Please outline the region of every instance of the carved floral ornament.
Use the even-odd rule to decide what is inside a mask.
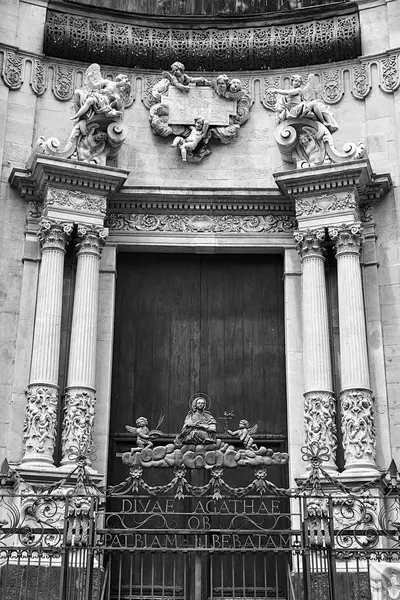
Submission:
[[[336,254],[338,256],[345,254],[360,254],[362,242],[363,242],[363,230],[361,222],[357,222],[349,225],[345,224],[338,227],[329,227],[328,232],[329,236],[335,244]]]
[[[303,259],[309,256],[323,257],[323,252],[322,243],[324,242],[326,234],[325,228],[319,228],[317,229],[311,229],[295,231],[294,235],[297,251]]]
[[[306,440],[306,444],[309,446],[314,443],[322,443],[329,451],[329,458],[331,463],[335,464],[337,446],[336,423],[336,404],[334,396],[331,392],[309,392],[305,394],[304,413]]]
[[[342,427],[343,439],[343,444],[346,463],[354,461],[358,461],[362,460],[375,466],[376,450],[376,442],[373,407],[373,399],[372,392],[366,389],[345,390],[341,394]]]
[[[310,199],[296,198],[295,205],[296,216],[299,217],[305,215],[309,216],[322,213],[349,210],[353,210],[357,208],[357,202],[354,193],[350,192],[343,194],[323,194]]]
[[[42,251],[50,249],[65,251],[66,244],[73,230],[73,224],[54,220],[42,219],[37,233],[41,244]]]
[[[106,220],[106,224],[112,232],[117,231],[154,232],[197,233],[222,233],[283,233],[292,231],[296,224],[294,216],[281,216],[267,215],[263,216],[217,215],[203,215],[193,216],[173,214],[163,215],[132,213],[110,213]]]
[[[45,206],[54,206],[70,208],[75,210],[106,214],[107,203],[105,197],[93,194],[85,193],[78,190],[68,190],[49,187],[45,201]]]
[[[48,386],[31,385],[27,392],[27,404],[23,432],[24,455],[34,454],[42,456],[44,460],[52,462],[56,433],[57,411],[58,397],[57,388]]]
[[[356,59],[342,67],[333,68],[329,65],[313,68],[321,87],[322,100],[328,105],[338,103],[347,92],[357,99],[363,100],[375,85],[385,93],[394,93],[400,85],[399,51],[388,51],[368,60]],[[49,58],[39,59],[35,56],[7,49],[3,47],[0,51],[3,55],[2,79],[7,87],[16,91],[28,77],[32,92],[36,95],[42,95],[49,87],[57,100],[70,101],[86,67],[80,63],[54,62]],[[267,76],[262,72],[244,78],[234,71],[229,75],[233,78],[240,77],[253,99],[255,85],[260,81],[262,88],[262,103],[269,111],[275,111],[276,100],[275,89],[284,87],[287,75],[277,71]],[[150,109],[149,100],[153,86],[161,79],[161,75],[148,75],[127,69],[130,74],[128,78],[131,85],[131,91],[125,103],[126,109],[134,102],[138,80],[144,83],[144,104]],[[297,72],[306,80],[309,69],[298,68]],[[107,73],[114,81],[119,73],[112,68]],[[372,69],[376,69],[376,82]]]

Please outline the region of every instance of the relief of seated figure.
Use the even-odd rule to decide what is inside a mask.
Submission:
[[[205,397],[202,395],[196,395],[191,401],[191,407],[187,414],[181,431],[176,437],[174,443],[177,447],[187,444],[214,444],[216,441],[216,420],[206,408],[207,404]]]

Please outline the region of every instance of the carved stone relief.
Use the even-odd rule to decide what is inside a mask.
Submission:
[[[379,88],[384,92],[390,94],[396,91],[400,85],[399,62],[399,51],[389,51],[368,60],[355,59],[344,67],[336,68],[329,66],[316,66],[313,70],[321,85],[321,98],[327,105],[339,103],[346,94],[351,93],[355,98],[362,100],[370,93],[374,81],[371,70],[376,69]],[[71,56],[65,66],[46,57],[40,60],[35,56],[0,47],[0,52],[4,55],[2,74],[4,84],[11,89],[18,89],[26,77],[30,76],[30,83],[33,93],[40,96],[50,86],[55,97],[61,101],[69,101],[72,97],[80,76],[84,68],[81,63],[71,63]],[[244,86],[254,98],[254,85],[260,80],[262,88],[262,102],[265,108],[273,112],[275,111],[276,97],[272,90],[284,87],[287,76],[283,73],[275,73],[267,75],[262,71],[245,79],[239,71],[229,75],[233,77],[241,77],[244,84],[249,84]],[[151,105],[151,90],[162,76],[149,75],[132,70],[129,76],[131,91],[125,105],[125,109],[132,105],[135,99],[136,82],[140,80],[143,84],[143,102],[149,109]],[[309,72],[309,68],[304,69],[299,67],[298,72],[305,81]],[[114,81],[119,72],[112,69],[106,72]],[[268,40],[265,36],[266,52],[268,51]],[[75,60],[81,60],[82,56],[77,56]]]
[[[105,197],[87,193],[76,190],[68,190],[49,187],[45,201],[46,206],[57,206],[71,208],[75,210],[106,214],[107,203]]]
[[[89,455],[93,448],[93,432],[95,413],[95,407],[96,401],[94,392],[84,388],[75,388],[67,391],[65,397],[65,404],[62,437],[62,453],[63,457],[62,462],[73,462],[79,454],[84,454]]]
[[[31,385],[26,393],[27,401],[23,431],[23,443],[25,460],[29,459],[30,455],[35,457],[36,460],[42,460],[51,464],[53,460],[53,453],[55,444],[57,415],[57,407],[58,399],[57,388],[49,386]]]
[[[284,162],[294,165],[298,168],[304,168],[359,159],[364,155],[364,144],[346,143],[342,151],[337,150],[334,143],[332,134],[338,130],[338,124],[328,105],[323,102],[321,95],[321,87],[317,76],[313,74],[309,75],[305,84],[299,74],[291,76],[290,87],[271,89],[270,95],[275,94],[276,98],[275,111],[278,124],[275,134],[276,141]]]
[[[348,192],[343,195],[333,194],[323,194],[310,199],[296,198],[295,205],[296,216],[299,217],[305,215],[311,215],[330,212],[341,211],[348,209],[357,209],[357,202],[353,193]]]
[[[309,392],[304,395],[305,400],[304,407],[304,414],[306,437],[306,445],[311,446],[312,443],[318,443],[328,448],[329,454],[329,462],[335,464],[337,447],[336,422],[336,403],[333,394],[329,392]]]
[[[341,393],[341,405],[343,442],[346,464],[361,461],[375,465],[376,451],[375,429],[374,420],[372,391],[364,389],[355,389],[353,390],[346,390]]]
[[[48,10],[47,14],[44,45],[45,54],[61,58],[69,58],[87,61],[97,60],[109,64],[116,64],[128,67],[166,69],[180,55],[191,70],[244,70],[285,68],[293,66],[328,62],[334,53],[338,60],[346,60],[354,58],[360,54],[359,39],[358,14],[351,14],[294,24],[230,28],[225,27],[193,28],[189,25],[185,30],[177,28],[162,28],[118,23]]]
[[[223,144],[229,144],[236,140],[240,128],[249,119],[252,102],[250,95],[240,79],[230,78],[226,75],[220,75],[214,80],[209,80],[204,77],[190,77],[186,74],[184,65],[178,61],[171,65],[171,73],[164,72],[161,80],[154,85],[148,100],[150,104],[150,125],[154,134],[163,137],[175,136],[171,146],[180,150],[182,161],[198,162],[211,153],[208,144],[211,138],[219,139]]]
[[[126,137],[127,130],[122,123],[123,110],[131,89],[131,85],[126,75],[120,74],[116,76],[115,81],[102,77],[99,64],[94,63],[86,70],[83,87],[72,91],[72,67],[62,68],[57,66],[53,86],[57,84],[55,95],[60,99],[68,99],[74,96],[74,107],[75,113],[72,118],[75,122],[66,145],[61,149],[59,139],[52,137],[47,140],[40,136],[33,150],[33,154],[43,154],[65,158],[71,158],[79,161],[96,164],[105,165],[107,159],[116,156]]]
[[[111,231],[162,232],[189,233],[281,233],[293,231],[297,220],[292,216],[277,216],[269,215],[265,216],[213,215],[204,215],[192,216],[172,214],[168,215],[140,214],[132,213],[110,213],[105,222]]]

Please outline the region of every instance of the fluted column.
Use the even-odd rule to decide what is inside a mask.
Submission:
[[[376,462],[375,435],[372,392],[370,386],[365,317],[361,273],[360,258],[362,239],[362,224],[357,222],[352,224],[329,228],[329,235],[335,243],[336,251],[338,278],[339,327],[340,342],[341,382],[342,389],[340,394],[343,442],[346,472],[354,471],[354,474],[361,474],[361,470],[377,471]]]
[[[95,409],[95,377],[97,326],[99,282],[99,263],[102,246],[107,235],[108,231],[96,226],[89,227],[78,226],[78,234],[80,241],[78,255],[69,358],[67,385],[65,399],[65,408],[62,435],[62,465],[73,464],[78,454],[82,453],[89,454],[92,448],[92,439]]]
[[[316,441],[329,449],[329,461],[323,466],[329,471],[336,471],[336,451],[337,447],[335,398],[333,394],[331,357],[329,341],[329,333],[328,314],[323,252],[322,245],[325,238],[325,228],[301,231],[294,232],[295,238],[302,262],[302,295],[303,317],[303,340],[305,404],[304,412],[307,446]]]
[[[72,225],[43,219],[40,225],[38,233],[41,244],[42,257],[39,277],[30,380],[27,392],[27,405],[23,433],[23,454],[22,463],[26,466],[52,466],[56,432],[58,397],[58,381],[59,367],[64,260],[67,240],[72,231]]]

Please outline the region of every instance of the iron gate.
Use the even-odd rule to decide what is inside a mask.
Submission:
[[[185,469],[175,469],[169,482],[164,485],[152,486],[146,482],[141,469],[132,469],[126,481],[106,492],[99,491],[89,479],[82,459],[73,476],[39,491],[27,486],[10,471],[2,479],[0,499],[0,597],[5,600],[141,600],[147,599],[206,600],[254,599],[299,600],[370,600],[383,597],[391,585],[393,594],[400,592],[400,512],[398,476],[396,467],[360,488],[351,490],[330,477],[316,460],[309,478],[294,490],[278,489],[266,479],[266,470],[255,469],[253,481],[242,487],[230,486],[224,478],[222,470],[210,470],[210,477],[204,485],[197,486],[190,482]]]

